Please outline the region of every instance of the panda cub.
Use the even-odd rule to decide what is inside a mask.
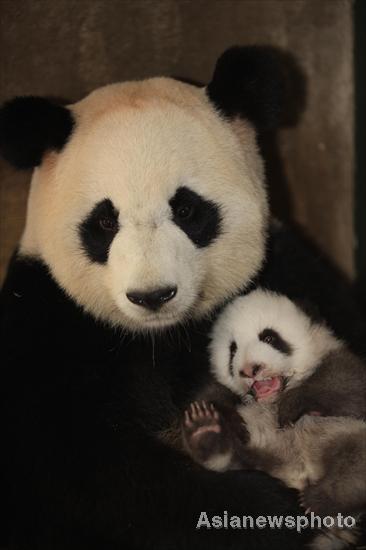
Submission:
[[[194,460],[209,469],[220,471],[231,469],[261,469],[300,491],[304,507],[319,515],[334,515],[338,513],[357,515],[366,509],[366,368],[362,361],[351,353],[331,332],[323,323],[311,320],[301,309],[285,296],[258,289],[247,295],[236,299],[226,307],[213,328],[210,349],[212,372],[217,382],[209,384],[185,412],[182,429],[185,448]]]

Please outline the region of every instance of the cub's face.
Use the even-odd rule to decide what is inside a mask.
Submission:
[[[235,299],[223,312],[213,329],[211,347],[211,362],[213,372],[219,381],[237,393],[245,395],[251,390],[257,400],[274,400],[280,391],[298,384],[303,378],[309,376],[324,355],[339,345],[336,339],[324,325],[314,323],[293,303],[287,297],[258,289],[245,296]]]
[[[111,323],[135,330],[157,329],[208,313],[214,306],[235,293],[255,275],[262,262],[267,211],[261,160],[256,150],[254,130],[248,125],[242,124],[239,132],[217,114],[203,91],[169,79],[153,79],[148,81],[110,86],[95,92],[71,108],[75,119],[75,128],[65,148],[59,153],[48,153],[34,175],[28,210],[27,223],[21,246],[22,253],[38,255],[47,263],[56,279],[69,295],[95,316]]]

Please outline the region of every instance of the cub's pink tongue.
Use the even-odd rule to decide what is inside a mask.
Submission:
[[[252,387],[255,392],[256,399],[261,399],[266,398],[275,393],[279,391],[281,387],[281,377],[274,377],[266,380],[259,380],[255,381]]]

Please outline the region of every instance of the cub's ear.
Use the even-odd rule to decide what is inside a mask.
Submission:
[[[44,153],[48,150],[60,150],[65,144],[73,128],[74,122],[71,111],[44,98],[28,96],[30,97],[18,97],[5,103],[0,110],[0,154],[13,166],[20,169],[27,169],[35,167],[41,163]]]
[[[262,46],[250,46],[248,47],[233,47],[225,51],[217,61],[212,80],[207,87],[207,93],[209,98],[220,111],[229,118],[239,117],[247,119],[260,130],[266,130],[276,128],[280,123],[285,100],[285,77],[279,52],[273,48]]]

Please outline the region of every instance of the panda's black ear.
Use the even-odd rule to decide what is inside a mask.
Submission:
[[[12,165],[20,169],[28,169],[39,165],[45,152],[49,150],[60,150],[65,144],[72,131],[74,121],[70,110],[43,98],[30,96],[28,97],[18,97],[5,103],[0,110],[0,154]]]
[[[230,118],[238,116],[247,119],[260,130],[272,129],[280,125],[284,105],[285,81],[283,69],[278,51],[273,48],[264,46],[249,46],[247,47],[233,47],[225,51],[217,61],[212,80],[207,87],[207,93],[209,98],[222,113]]]

